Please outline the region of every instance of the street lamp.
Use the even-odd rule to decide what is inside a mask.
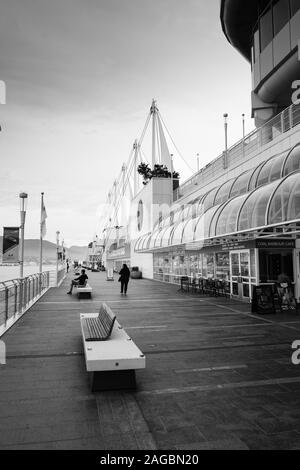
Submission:
[[[27,202],[28,194],[24,192],[23,192],[19,194],[20,202],[20,215],[21,223],[20,227],[21,233],[20,260],[20,278],[23,278],[24,270],[23,271],[24,263],[24,231],[26,214]]]
[[[57,286],[58,284],[58,263],[59,259],[58,261],[59,255],[59,237],[60,233],[58,230],[56,233],[56,246],[57,250],[56,267],[56,272]]]
[[[228,120],[227,122],[228,115],[226,112],[223,116],[224,118],[224,122],[225,140],[225,147],[224,164],[224,168],[227,168],[228,164]]]

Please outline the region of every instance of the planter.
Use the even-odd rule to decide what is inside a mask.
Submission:
[[[131,274],[131,278],[134,279],[141,279],[142,277],[142,273],[139,269],[138,267],[132,267]]]

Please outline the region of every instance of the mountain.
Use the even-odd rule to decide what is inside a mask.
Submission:
[[[71,259],[72,260],[86,260],[87,258],[87,246],[84,247],[80,246],[72,246],[66,251],[68,251],[68,255]]]
[[[25,239],[24,250],[24,262],[39,262],[40,250],[40,239]],[[56,257],[57,249],[56,244],[45,240],[43,242],[43,260],[45,264],[51,264],[56,262]],[[87,247],[73,246],[69,249],[66,246],[66,256],[72,259],[82,260],[86,260],[87,251]],[[4,237],[0,236],[0,255],[2,255],[2,241]]]

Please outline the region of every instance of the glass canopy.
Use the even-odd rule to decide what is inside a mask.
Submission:
[[[202,206],[200,210],[204,213],[214,205],[214,200],[219,187],[216,187],[207,193],[205,197],[203,198],[201,202],[201,206]]]
[[[255,189],[256,187],[257,177],[259,173],[261,168],[264,164],[264,162],[262,162],[253,170],[251,175],[249,181],[248,191],[251,191]]]
[[[290,152],[287,157],[285,162],[284,163],[282,175],[285,176],[297,170],[300,170],[300,144],[297,144]]]
[[[264,184],[270,183],[273,181],[277,180],[281,177],[282,167],[287,155],[287,152],[283,153],[283,154],[273,157],[265,162],[260,169],[257,178],[256,187],[262,186]]]
[[[171,212],[161,223],[160,228],[156,225],[153,233],[144,235],[138,239],[135,245],[135,251],[154,250],[160,248],[166,248],[172,245],[179,245],[234,233],[257,229],[270,225],[279,224],[300,219],[300,144],[298,144],[289,152],[285,152],[259,164],[254,170],[248,170],[237,177],[226,182],[222,185],[214,188],[204,195],[181,207],[175,212]]]
[[[274,182],[267,185],[262,186],[251,193],[248,196],[241,209],[238,219],[238,231],[244,231],[249,229],[254,228],[262,227],[266,225],[266,212],[270,198],[274,190],[278,184],[278,182]]]
[[[210,228],[211,223],[213,218],[215,214],[218,210],[220,206],[215,206],[210,209],[203,214],[203,215],[198,218],[198,221],[195,230],[194,240],[200,240],[204,239],[209,238]]]
[[[243,195],[236,198],[232,199],[223,206],[218,218],[216,225],[215,233],[211,233],[211,236],[228,234],[233,233],[237,231],[237,216],[242,205],[248,196],[248,193]]]
[[[170,244],[173,245],[178,245],[182,244],[182,241],[183,231],[185,227],[185,225],[189,222],[185,221],[182,221],[175,227],[171,237],[170,238]]]
[[[237,177],[232,186],[230,194],[230,198],[234,197],[247,193],[248,189],[249,181],[252,173],[252,169],[243,173]]]
[[[217,205],[222,203],[228,200],[234,181],[235,183],[236,178],[229,180],[224,183],[219,188],[216,194],[214,201],[214,205]]]
[[[170,245],[169,244],[170,238],[175,227],[174,228],[174,224],[173,226],[168,227],[164,232],[162,236],[161,245],[162,247],[166,247]]]
[[[296,219],[300,219],[300,172],[297,172],[290,175],[281,182],[277,188],[271,199],[267,216],[268,223],[269,225]]]

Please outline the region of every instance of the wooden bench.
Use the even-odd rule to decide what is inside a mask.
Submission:
[[[74,287],[76,288],[77,292],[78,298],[80,298],[80,296],[91,298],[92,291],[92,287],[86,281],[84,285],[75,285]]]
[[[100,307],[99,313],[81,313],[80,316],[84,350],[87,371],[90,373],[92,391],[127,389],[136,389],[135,370],[145,368],[145,356],[139,349],[118,322],[112,310],[104,303]]]

